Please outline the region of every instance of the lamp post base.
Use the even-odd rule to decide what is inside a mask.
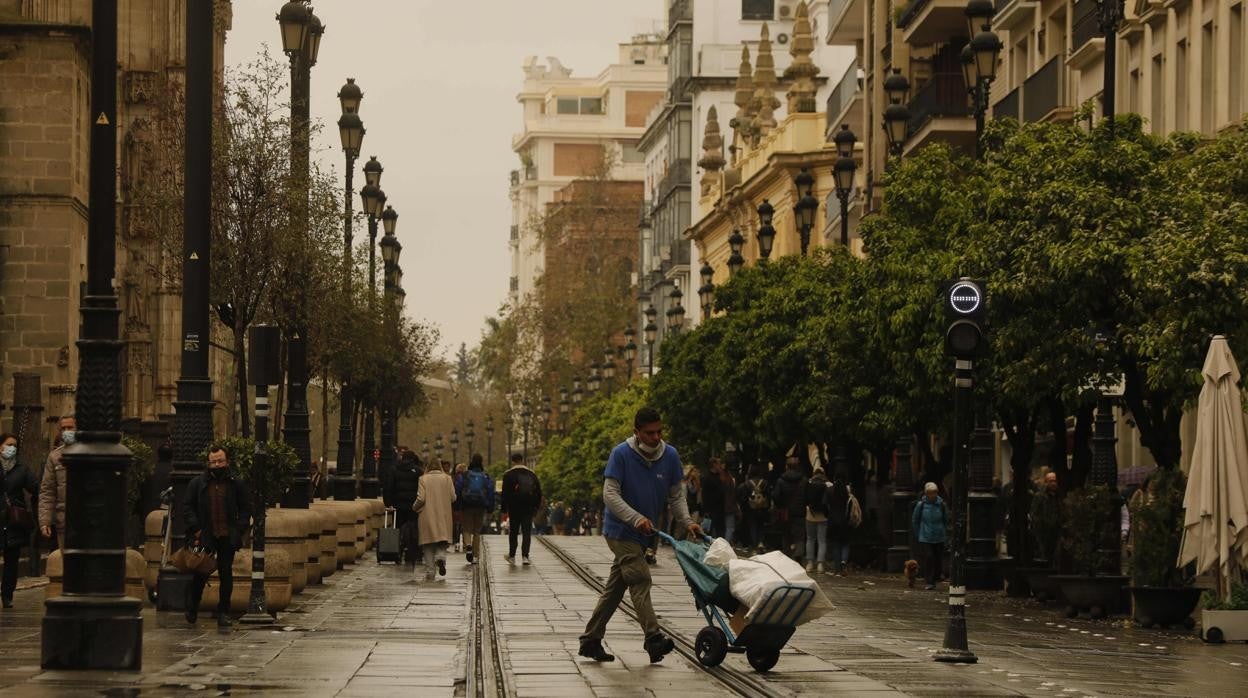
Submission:
[[[332,479],[332,495],[334,500],[339,501],[352,501],[356,499],[356,483],[354,477],[339,476]]]
[[[128,597],[106,597],[64,596],[50,599],[45,602],[46,611],[42,624],[41,669],[50,670],[140,670],[142,661],[142,635],[143,625],[140,600]]]
[[[968,650],[959,650],[943,649],[934,654],[934,660],[938,662],[949,663],[965,663],[970,664],[977,663],[977,656]]]
[[[375,499],[380,497],[380,483],[378,479],[374,477],[372,478],[366,478],[362,481],[361,492],[361,498],[366,499]]]

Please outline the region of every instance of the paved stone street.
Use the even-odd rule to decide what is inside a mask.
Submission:
[[[491,590],[490,605],[474,613],[473,572],[461,555],[451,554],[445,580],[416,584],[407,568],[375,564],[372,554],[300,594],[277,628],[240,627],[220,633],[206,613],[193,629],[177,614],[145,610],[144,671],[134,674],[114,672],[39,672],[39,633],[43,588],[19,590],[15,608],[0,614],[4,651],[0,656],[0,696],[176,695],[247,694],[318,696],[375,696],[410,690],[421,696],[515,695],[522,696],[726,696],[732,691],[677,652],[654,666],[647,661],[637,624],[621,611],[613,620],[605,643],[618,661],[601,665],[576,657],[577,639],[598,595],[546,546],[534,541],[531,566],[505,563],[506,538],[486,537],[485,570]],[[754,675],[741,655],[729,655],[723,666],[750,676],[777,695],[934,696],[1068,695],[1073,696],[1237,696],[1248,677],[1248,644],[1205,645],[1191,633],[1143,630],[1119,621],[1065,620],[1058,607],[974,594],[968,611],[971,643],[980,664],[965,666],[937,664],[929,656],[941,643],[945,622],[944,594],[907,589],[899,577],[865,576],[821,580],[837,611],[799,629],[770,675]],[[655,574],[654,602],[663,622],[691,640],[703,624],[670,550],[663,549]],[[556,537],[547,539],[598,578],[605,578],[611,559],[601,538]],[[478,627],[494,631],[481,647],[497,647],[497,654],[477,653]]]

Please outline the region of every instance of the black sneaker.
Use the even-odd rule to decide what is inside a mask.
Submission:
[[[662,660],[664,656],[672,652],[675,648],[674,642],[666,636],[661,634],[656,634],[646,639],[643,645],[644,649],[648,652],[651,663],[656,663]]]
[[[0,605],[5,609],[9,609],[13,608],[13,603],[12,599],[6,598],[2,598],[4,599],[0,599]]]
[[[196,610],[189,610],[185,612],[185,617],[186,621],[190,624],[194,624],[197,622],[198,614]]]
[[[445,560],[441,559],[437,559],[437,564],[438,574],[442,576],[446,576],[446,569]]]
[[[644,557],[646,562],[650,565],[657,565],[657,558],[655,554],[651,552],[647,552]]]
[[[593,660],[599,662],[611,662],[615,659],[614,655],[607,653],[603,647],[600,640],[585,640],[580,643],[579,655]]]
[[[470,549],[466,554],[466,560],[469,564],[473,563],[474,557],[474,556]]]
[[[232,625],[232,621],[230,617],[226,614],[220,614],[217,618],[217,624],[219,628],[227,628]]]

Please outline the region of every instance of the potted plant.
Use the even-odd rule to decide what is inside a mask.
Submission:
[[[1102,486],[1090,486],[1068,493],[1063,505],[1064,515],[1064,528],[1061,546],[1072,565],[1075,574],[1053,576],[1068,604],[1066,612],[1070,618],[1086,611],[1093,619],[1103,617],[1119,605],[1118,599],[1127,582],[1127,577],[1111,573],[1118,569],[1119,498],[1114,488]]]
[[[1191,616],[1200,600],[1200,590],[1192,586],[1192,577],[1176,566],[1183,533],[1183,496],[1186,477],[1176,469],[1160,469],[1154,473],[1144,488],[1135,495],[1130,506],[1132,551],[1130,566],[1133,585],[1130,589],[1133,602],[1133,612],[1136,622],[1145,627],[1182,624],[1191,629],[1195,622]]]
[[[1222,599],[1212,592],[1206,592],[1204,597],[1205,607],[1201,613],[1201,636],[1205,641],[1218,643],[1228,641],[1248,641],[1248,585],[1233,580],[1229,599]]]

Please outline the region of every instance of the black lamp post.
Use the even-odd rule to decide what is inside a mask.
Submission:
[[[384,337],[384,351],[396,351],[397,343],[394,339],[397,333],[397,322],[400,309],[399,283],[400,273],[398,266],[402,247],[395,235],[398,214],[388,207],[383,214],[385,233],[380,244],[384,268],[383,280],[385,301],[382,308]],[[375,468],[365,468],[362,489],[364,498],[375,498],[381,495],[378,471],[387,476],[393,471],[395,454],[395,415],[397,408],[388,397],[383,397],[379,406],[381,421],[380,461]],[[375,221],[371,227],[377,228]]]
[[[506,444],[506,448],[509,457],[514,442],[513,435],[513,426],[514,424],[512,414],[508,412],[504,419],[504,433]],[[509,411],[512,402],[511,399],[508,399]]]
[[[363,94],[353,78],[349,78],[338,92],[342,113],[338,123],[343,151],[346,159],[346,184],[344,198],[344,285],[349,289],[352,276],[353,222],[353,183],[355,163],[359,155],[365,130],[358,113]],[[354,405],[350,377],[343,376],[340,388],[340,418],[336,469],[332,484],[334,500],[350,501],[355,499],[356,491],[354,478],[355,440],[353,419]]]
[[[636,335],[636,329],[631,325],[623,331],[626,342],[623,348],[623,355],[627,365],[627,375],[629,383],[631,383],[637,351],[637,346],[635,341]]]
[[[658,328],[655,322],[657,311],[651,303],[644,312],[647,322],[643,329],[643,337],[648,349],[648,375],[653,376],[654,360],[654,345],[657,339]]]
[[[529,430],[533,414],[531,401],[526,398],[523,402],[521,414],[523,434],[523,454],[525,463],[528,464],[528,456],[527,454]]]
[[[452,454],[452,462],[457,464],[459,462],[457,456],[459,444],[459,431],[457,427],[451,429],[449,444],[450,443]]]
[[[436,457],[439,462],[439,466],[443,455],[444,449],[443,434],[439,432],[435,437],[435,443],[434,448]]]
[[[734,276],[744,265],[745,261],[742,252],[745,240],[739,229],[734,229],[728,240],[730,248],[730,256],[727,263],[728,265],[730,276]]]
[[[760,259],[763,263],[768,260],[772,250],[776,233],[772,223],[775,208],[765,199],[757,209],[760,225],[757,235]]]
[[[609,345],[604,351],[604,360],[602,364],[602,370],[605,389],[608,395],[610,395],[616,369],[615,360],[615,350]]]
[[[910,86],[909,82],[898,68],[894,68],[892,74],[887,77],[884,82],[884,87],[889,103],[883,113],[885,135],[889,146],[890,155],[897,157],[901,156],[908,134],[908,123],[910,119],[910,112],[906,103],[909,94]]]
[[[1115,103],[1116,55],[1117,33],[1120,24],[1125,15],[1124,0],[1095,0],[1097,5],[1099,27],[1105,40],[1104,56],[1102,104],[1104,116],[1108,121],[1111,138],[1114,133]]]
[[[65,448],[64,462],[67,473],[66,519],[73,523],[65,533],[64,595],[46,600],[42,622],[41,665],[43,669],[79,669],[140,670],[142,657],[142,622],[140,601],[125,595],[125,473],[132,453],[120,443],[121,401],[119,311],[113,284],[116,251],[117,1],[94,0],[93,17],[91,115],[89,151],[89,191],[86,295],[82,298],[77,420],[78,442]],[[188,108],[186,213],[200,213],[200,218],[187,218],[185,245],[203,242],[199,264],[183,263],[187,271],[195,267],[207,283],[211,134],[212,3],[198,3],[188,17],[188,103],[204,110],[193,119]],[[184,347],[193,340],[203,359],[203,381],[207,381],[207,333],[192,336],[193,326],[184,327]],[[183,384],[201,364],[184,350],[179,398],[186,394]],[[194,311],[207,330],[207,297]],[[203,156],[202,166],[190,159],[193,152]],[[192,27],[199,27],[203,38],[190,35]],[[182,428],[178,435],[199,433]]]
[[[367,216],[369,239],[368,288],[369,307],[371,311],[376,312],[376,258],[378,224],[384,209],[385,195],[380,186],[381,177],[384,169],[376,157],[372,156],[363,168],[365,176],[365,185],[360,191],[362,210]],[[375,480],[377,464],[374,455],[375,447],[375,417],[376,405],[365,405],[363,420],[363,441],[362,474],[365,483],[371,477]],[[363,484],[362,489],[366,489],[368,484]]]
[[[995,11],[992,0],[970,0],[965,9],[971,39],[961,52],[960,57],[965,82],[972,99],[976,128],[976,157],[982,156],[981,142],[987,108],[990,85],[995,78],[998,58],[1003,46],[999,38],[991,29],[991,19]]]
[[[430,456],[430,446],[428,438],[422,439],[422,454],[423,458],[426,462],[426,466],[428,465],[428,461]]]
[[[807,169],[803,167],[794,181],[797,189],[798,200],[794,212],[800,238],[801,255],[805,256],[808,250],[811,235],[818,208],[818,200],[813,196],[814,178]]]
[[[598,363],[591,363],[589,368],[590,372],[587,385],[589,392],[596,395],[601,388],[600,369]]]
[[[714,286],[713,282],[714,270],[709,264],[704,262],[700,270],[700,278],[702,282],[698,292],[703,321],[711,316],[714,297]]]
[[[550,395],[543,395],[541,401],[541,419],[540,423],[542,431],[542,442],[543,446],[549,441],[550,427],[550,423],[552,412],[552,401]]]
[[[683,327],[683,323],[685,315],[685,310],[682,303],[683,297],[683,293],[677,285],[669,295],[670,306],[666,314],[668,327],[670,332],[673,336],[678,335]]]
[[[466,428],[467,449],[470,454],[474,452],[475,430],[475,426],[474,421],[470,419],[467,423]]]
[[[287,1],[277,16],[281,31],[283,50],[290,58],[291,72],[291,141],[290,168],[303,192],[292,216],[292,229],[298,235],[304,235],[308,227],[308,198],[310,142],[310,70],[316,63],[324,26],[306,3]],[[293,508],[307,508],[311,496],[309,473],[311,462],[310,428],[307,401],[307,353],[306,320],[301,315],[291,319],[292,328],[287,339],[287,409],[283,424],[284,437],[299,456],[291,488],[284,499],[285,506]],[[297,299],[296,308],[307,307],[306,299]]]
[[[486,455],[487,463],[492,462],[492,446],[493,436],[495,431],[492,414],[487,416],[485,427],[486,445],[487,454]]]
[[[560,430],[561,434],[566,435],[568,426],[568,421],[570,410],[569,392],[566,386],[560,388],[559,412],[560,414]]]
[[[857,166],[853,156],[856,142],[856,137],[847,124],[843,124],[840,131],[835,135],[834,140],[838,154],[838,158],[833,169],[836,193],[841,206],[840,216],[841,236],[841,246],[849,247],[849,239],[848,202],[854,186],[854,177]]]
[[[582,386],[582,382],[579,376],[575,376],[573,379],[573,384],[572,399],[574,407],[579,407],[584,395]]]

